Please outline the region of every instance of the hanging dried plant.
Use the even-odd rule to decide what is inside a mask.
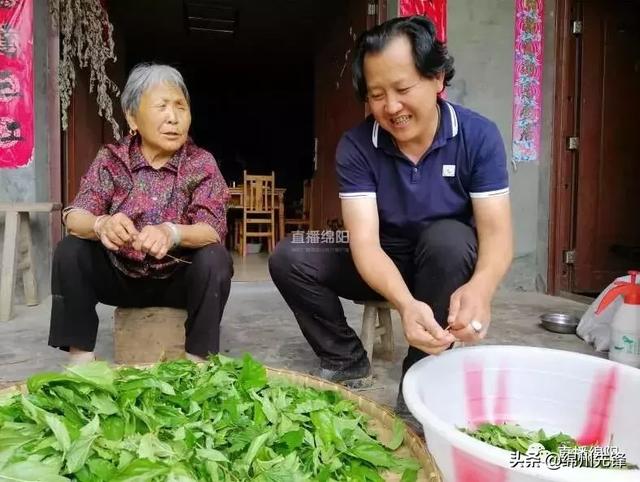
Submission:
[[[118,87],[106,74],[106,62],[117,60],[114,52],[113,27],[109,21],[107,13],[98,0],[49,0],[49,6],[54,25],[60,28],[61,50],[59,66],[59,84],[62,122],[62,126],[65,131],[68,123],[67,114],[76,81],[76,67],[90,69],[89,90],[92,94],[95,88],[99,115],[103,117],[111,124],[115,139],[120,139],[120,128],[113,116],[113,105],[110,93],[117,97],[120,93]]]

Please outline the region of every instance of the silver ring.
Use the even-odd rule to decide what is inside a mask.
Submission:
[[[483,327],[482,323],[476,320],[472,320],[470,324],[471,328],[473,329],[476,334],[478,334],[482,331]]]

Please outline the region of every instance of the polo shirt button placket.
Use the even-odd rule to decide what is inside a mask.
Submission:
[[[418,168],[414,166],[412,169],[411,180],[412,183],[416,183],[420,180],[420,176]]]

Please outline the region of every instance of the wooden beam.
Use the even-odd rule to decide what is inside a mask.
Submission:
[[[51,212],[60,210],[62,207],[61,203],[43,202],[25,203],[19,202],[14,203],[0,203],[0,212]]]

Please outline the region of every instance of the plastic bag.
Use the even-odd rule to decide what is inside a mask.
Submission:
[[[603,290],[582,316],[577,328],[577,335],[586,342],[594,346],[597,351],[608,351],[610,340],[610,324],[615,313],[623,302],[623,297],[619,296],[605,309],[596,316],[595,312],[601,301],[608,291],[615,286],[616,281],[622,281],[631,282],[631,277],[627,275],[617,278]]]

